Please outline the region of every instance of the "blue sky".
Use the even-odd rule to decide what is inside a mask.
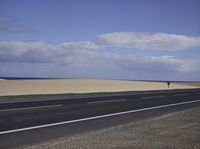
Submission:
[[[94,0],[20,0],[16,1],[10,0],[0,0],[0,76],[42,77],[58,77],[81,78],[125,79],[142,79],[165,80],[195,80],[200,81],[200,50],[200,0],[194,0],[102,0],[100,1]]]

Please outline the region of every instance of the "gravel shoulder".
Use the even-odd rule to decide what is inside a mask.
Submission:
[[[136,149],[170,149],[174,148],[183,149],[199,149],[200,147],[200,107],[193,108],[193,109],[172,113],[161,116],[140,121],[136,122],[132,122],[125,124],[113,127],[103,129],[91,132],[83,133],[68,137],[64,137],[37,144],[22,146],[19,148],[38,149],[42,149],[46,148],[53,149],[57,148],[78,149],[83,149],[81,148],[90,149]]]

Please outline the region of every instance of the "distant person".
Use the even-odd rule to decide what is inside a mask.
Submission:
[[[169,89],[170,85],[170,82],[169,81],[167,83]]]

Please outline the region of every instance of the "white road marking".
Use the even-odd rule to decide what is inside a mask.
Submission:
[[[178,96],[189,95],[185,93],[181,94],[176,94],[171,96]]]
[[[12,101],[6,102],[8,101],[4,102],[0,102],[0,104],[6,104],[13,103],[17,103],[30,102],[37,102],[50,101],[56,101],[52,99],[53,100],[44,99],[42,100],[33,100],[19,101]],[[59,100],[60,100],[60,99],[56,99]],[[63,99],[61,99],[61,100],[62,100]]]
[[[196,92],[195,94],[200,94],[200,92]]]
[[[88,102],[88,104],[93,104],[102,103],[115,102],[126,101],[128,99],[118,99],[116,100],[108,100],[100,101],[96,101]]]
[[[156,98],[161,98],[166,96],[148,96],[146,97],[141,97],[141,99],[145,99]]]
[[[72,123],[85,121],[97,119],[108,117],[120,115],[126,114],[139,112],[151,110],[156,109],[170,107],[175,106],[188,104],[193,103],[200,102],[200,100],[193,100],[195,101],[190,101],[178,103],[171,104],[165,105],[157,106],[146,108],[139,109],[127,111],[115,113],[103,115],[91,117],[79,119],[67,121],[55,123],[42,125],[30,127],[18,129],[11,130],[5,131],[0,132],[0,136],[2,134],[6,134],[11,133],[23,131],[36,129],[55,126],[66,124]]]
[[[50,108],[55,107],[62,106],[62,104],[58,104],[60,105],[56,105],[42,106],[33,107],[19,108],[8,109],[0,110],[0,112],[16,111],[23,110],[36,109]]]
[[[153,92],[154,93],[173,93],[178,91],[168,90],[169,91],[164,90],[164,92],[162,92],[162,89],[161,91],[157,91]],[[4,102],[0,102],[1,104],[12,103],[16,103],[27,102],[25,101],[8,101],[10,102],[2,101]],[[146,92],[148,93],[141,93],[127,94],[128,95],[137,95],[146,94],[144,95],[152,94],[152,91],[151,93]],[[45,100],[50,101],[47,99],[43,100],[45,99],[41,100],[26,100],[29,102],[34,102],[47,101]],[[109,96],[104,96],[107,97],[111,97]]]

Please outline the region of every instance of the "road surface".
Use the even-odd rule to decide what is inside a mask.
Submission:
[[[33,143],[44,140],[65,135],[72,135],[77,133],[90,131],[119,124],[155,116],[171,112],[185,109],[200,106],[200,90],[196,89],[192,90],[183,90],[161,91],[124,93],[119,93],[103,96],[82,97],[72,99],[68,98],[64,99],[63,96],[60,100],[58,95],[56,99],[47,100],[49,99],[42,100],[36,95],[37,99],[27,100],[9,100],[11,101],[0,100],[0,148],[2,147],[6,148],[16,146],[23,144]]]

